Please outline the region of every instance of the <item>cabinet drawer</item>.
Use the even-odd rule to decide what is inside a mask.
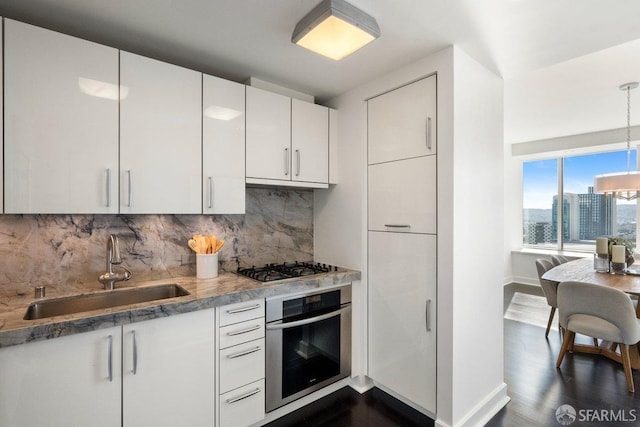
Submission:
[[[255,300],[226,305],[218,309],[220,310],[219,317],[219,325],[224,326],[249,320],[265,316],[265,302],[263,298],[258,300]]]
[[[265,415],[265,404],[264,379],[260,380],[231,391],[220,396],[220,426],[229,427],[237,426],[244,427],[257,422],[263,419]]]
[[[266,337],[265,336],[265,321],[263,316],[262,318],[253,319],[243,322],[225,326],[220,328],[219,341],[221,350],[222,349]]]
[[[219,377],[220,393],[224,393],[254,381],[264,378],[265,374],[265,338],[242,344],[224,349],[220,351],[219,365],[220,373]]]

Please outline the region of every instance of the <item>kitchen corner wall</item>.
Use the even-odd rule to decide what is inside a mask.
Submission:
[[[107,237],[112,233],[119,237],[123,265],[133,272],[133,280],[146,280],[195,275],[195,255],[187,246],[188,239],[195,233],[214,234],[226,242],[220,253],[221,269],[234,272],[239,262],[241,266],[261,265],[266,263],[299,260],[313,260],[313,190],[246,188],[246,215],[0,215],[0,297],[32,292],[34,285],[45,285],[61,291],[66,287],[86,287],[99,289],[101,285],[96,278],[105,271],[105,257]]]

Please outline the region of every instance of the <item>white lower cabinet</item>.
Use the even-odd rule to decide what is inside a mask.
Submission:
[[[121,391],[122,379],[120,375],[121,327],[113,327],[59,338],[9,347],[0,349],[0,426],[24,427],[41,426],[76,426],[111,427],[121,425]]]
[[[436,235],[369,231],[369,376],[376,382],[428,410],[435,413],[436,403]]]
[[[214,422],[214,332],[214,309],[209,309],[131,324],[123,327],[123,426],[164,426],[171,427],[181,425],[211,427]]]
[[[41,426],[168,426],[184,425],[209,427],[214,425],[214,309],[209,309],[63,337],[0,349],[0,426],[24,427]]]
[[[220,427],[237,426],[245,427],[264,419],[265,389],[265,379],[262,379],[226,393],[220,395],[220,406],[219,410],[220,414]]]
[[[264,300],[254,300],[245,302],[232,304],[218,308],[218,359],[218,426],[223,427],[245,427],[261,420],[265,417],[265,333]]]

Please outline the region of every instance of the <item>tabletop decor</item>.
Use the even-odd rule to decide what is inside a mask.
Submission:
[[[609,273],[610,261],[608,238],[606,237],[596,237],[596,251],[594,254],[594,270],[598,272]]]
[[[624,238],[620,236],[615,237],[608,237],[608,252],[610,261],[612,261],[612,257],[613,253],[612,250],[613,246],[617,245],[625,247],[624,254],[624,261],[628,267],[634,263],[634,259],[633,255],[635,246],[633,242]]]

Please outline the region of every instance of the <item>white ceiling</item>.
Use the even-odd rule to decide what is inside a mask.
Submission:
[[[354,5],[377,18],[382,34],[380,38],[349,57],[337,62],[319,56],[290,43],[291,32],[298,21],[321,0],[0,0],[0,15],[9,17],[242,82],[251,76],[314,95],[324,101],[372,79],[455,43],[472,56],[505,78],[505,142],[517,142],[623,126],[618,119],[626,104],[616,87],[629,80],[640,80],[640,42],[626,43],[640,39],[640,0],[349,0]],[[582,57],[618,45],[622,46],[590,56]]]

